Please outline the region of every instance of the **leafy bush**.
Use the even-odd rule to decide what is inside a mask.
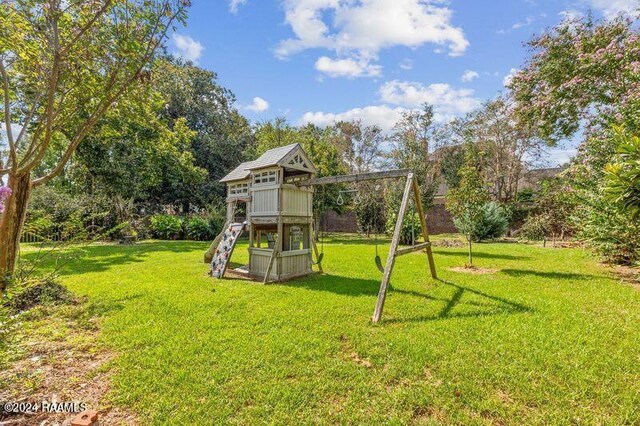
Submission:
[[[531,202],[535,200],[535,198],[536,194],[534,190],[530,188],[526,188],[517,192],[516,196],[516,200],[519,202]]]
[[[205,241],[212,240],[215,236],[214,232],[210,225],[210,221],[202,217],[194,216],[186,219],[184,223],[185,227],[185,235],[187,239],[192,240],[201,241]]]
[[[539,214],[530,216],[529,216],[522,226],[519,231],[519,235],[528,240],[535,241],[540,241],[546,239],[549,231],[550,224],[547,216],[543,214]]]
[[[405,245],[410,245],[412,242],[412,238],[417,241],[421,236],[421,225],[419,217],[417,213],[407,213],[405,215],[400,235],[400,244]],[[388,217],[386,227],[386,231],[388,235],[393,235],[395,228],[397,218],[397,214],[395,213]]]
[[[9,297],[6,304],[9,308],[15,311],[24,311],[30,309],[35,306],[45,304],[68,304],[73,303],[76,299],[72,293],[65,287],[58,283],[52,278],[46,278],[30,281],[16,289]]]
[[[165,214],[159,214],[151,217],[150,222],[150,227],[153,237],[160,239],[169,239],[174,240],[180,238],[182,233],[182,220],[176,216]]]
[[[580,227],[577,234],[578,238],[594,249],[606,262],[615,264],[632,265],[640,261],[640,224],[617,206],[610,203],[603,197],[593,201],[593,206],[598,208],[590,208],[583,213],[580,218]]]
[[[365,196],[362,201],[354,207],[358,228],[369,236],[370,233],[381,233],[385,232],[386,224],[386,215],[384,201],[378,197]]]
[[[507,229],[509,222],[509,216],[503,207],[499,204],[495,202],[487,202],[482,207],[482,218],[475,224],[471,233],[473,241],[482,241],[497,238],[503,236]],[[460,229],[460,225],[455,218],[454,221],[455,225]]]
[[[32,235],[40,239],[50,234],[55,229],[56,225],[52,219],[49,215],[44,214],[39,217],[34,218],[26,223],[24,228],[24,232]]]
[[[36,236],[38,240],[54,239],[59,240],[73,240],[77,241],[100,237],[103,231],[114,227],[118,223],[113,209],[113,205],[107,197],[99,195],[73,194],[67,193],[53,185],[46,185],[35,188],[29,203],[29,207],[25,224],[25,232]]]

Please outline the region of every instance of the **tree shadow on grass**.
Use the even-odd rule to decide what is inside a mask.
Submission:
[[[535,311],[533,308],[504,298],[486,293],[482,291],[441,279],[437,279],[438,282],[453,287],[454,292],[445,305],[438,313],[434,315],[420,316],[408,318],[392,318],[382,322],[393,323],[418,322],[440,320],[454,318],[467,318],[509,314],[530,313]],[[469,312],[464,312],[452,313],[455,307],[461,303],[461,300],[466,293],[486,299],[489,303],[469,302],[464,303],[468,306],[490,308],[482,310],[476,310]]]
[[[542,278],[551,279],[580,280],[587,280],[595,278],[603,278],[600,276],[587,274],[575,273],[564,272],[544,271],[530,270],[524,269],[501,269],[500,272],[515,277],[520,277],[524,276],[529,275]]]
[[[449,297],[437,297],[425,292],[403,289],[390,286],[388,294],[397,293],[426,299],[430,301],[444,303],[443,307],[437,314],[406,318],[394,318],[382,321],[389,323],[416,322],[439,320],[458,317],[478,317],[492,315],[515,314],[535,311],[531,307],[477,290],[448,281],[438,279],[437,282],[452,287],[454,291]],[[380,281],[371,279],[353,278],[324,274],[277,284],[282,286],[304,288],[315,291],[329,292],[340,295],[356,297],[363,296],[377,296],[379,289]],[[486,302],[472,301],[462,302],[465,306],[470,307],[472,311],[456,313],[452,312],[460,303],[466,293],[486,300]]]
[[[135,300],[139,299],[144,296],[140,293],[132,294],[115,299],[110,299],[98,298],[92,301],[89,306],[88,309],[90,316],[96,316],[101,317],[114,312],[119,311],[125,308],[126,304]]]
[[[528,256],[526,256],[503,254],[498,254],[482,252],[475,252],[474,250],[473,255],[474,258],[492,259],[515,260],[525,260],[532,259]],[[434,248],[433,253],[437,255],[450,256],[454,256],[466,259],[468,256],[468,251],[446,251],[435,249]]]
[[[150,254],[163,252],[184,253],[206,249],[205,243],[192,241],[146,241],[131,245],[103,244],[97,243],[84,246],[73,246],[64,248],[43,258],[38,265],[38,272],[47,273],[56,268],[56,263],[59,268],[59,274],[63,276],[105,271],[115,266],[143,262]],[[22,253],[21,259],[28,262],[37,260],[41,254],[38,250]]]

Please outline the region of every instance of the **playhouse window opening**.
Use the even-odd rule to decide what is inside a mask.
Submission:
[[[292,183],[308,179],[309,177],[309,173],[303,172],[296,170],[289,169],[285,169],[284,173],[284,177],[285,183]]]
[[[264,185],[273,184],[277,183],[277,173],[274,169],[270,171],[258,172],[254,174],[253,179],[254,184],[259,186],[260,185]]]
[[[257,248],[263,248],[274,249],[277,238],[277,227],[267,227],[265,228],[256,228],[254,236],[254,246]]]
[[[247,183],[240,183],[236,184],[231,184],[229,187],[229,194],[232,195],[244,195],[248,194],[248,190],[249,184]]]
[[[289,251],[304,250],[309,248],[309,225],[299,224],[285,224],[283,228],[283,251]]]

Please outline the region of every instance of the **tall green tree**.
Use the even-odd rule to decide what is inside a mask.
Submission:
[[[421,197],[425,209],[430,206],[438,186],[439,166],[439,156],[434,135],[434,119],[433,106],[424,103],[421,110],[405,112],[399,122],[395,125],[389,138],[392,147],[387,154],[393,168],[408,169],[414,171],[420,185]]]
[[[0,168],[0,175],[7,175],[12,193],[6,201],[0,224],[0,291],[4,289],[15,267],[20,237],[32,188],[47,183],[62,172],[78,147],[110,108],[133,92],[140,83],[149,79],[149,67],[168,30],[177,22],[185,22],[188,0],[75,1],[66,3],[60,0],[13,0],[3,2],[0,9],[0,66],[2,109],[9,147],[7,157]],[[44,173],[33,174],[51,151],[62,152]],[[21,124],[22,130],[15,136],[12,131],[12,123]],[[62,146],[61,150],[54,150],[54,145]]]
[[[196,133],[188,148],[193,155],[197,166],[207,170],[208,178],[196,193],[183,203],[184,210],[189,210],[191,204],[202,207],[218,200],[224,200],[226,188],[217,181],[241,162],[252,157],[254,140],[251,127],[247,119],[234,108],[235,97],[231,91],[221,86],[217,81],[216,73],[201,68],[190,62],[186,62],[178,58],[166,57],[160,59],[155,63],[153,75],[153,88],[162,95],[165,103],[161,116],[167,121],[172,130],[178,119],[184,118],[188,127]]]
[[[482,220],[484,215],[484,205],[489,201],[489,197],[486,184],[483,180],[481,170],[479,158],[476,149],[470,144],[466,144],[465,163],[459,171],[459,182],[458,186],[450,189],[446,197],[446,206],[453,216],[456,224],[459,230],[466,238],[468,242],[468,255],[469,265],[473,266],[472,244],[474,231]]]
[[[315,166],[318,172],[318,177],[339,175],[346,173],[348,169],[341,156],[339,148],[335,143],[334,129],[330,127],[323,129],[313,124],[297,127],[290,125],[285,118],[280,117],[274,120],[260,123],[255,127],[256,150],[254,157],[259,155],[270,149],[295,143],[299,143]],[[341,212],[343,207],[336,204],[339,188],[334,185],[317,187],[314,197],[314,208],[317,217],[329,209]]]
[[[475,111],[469,114],[465,121],[465,133],[470,141],[476,145],[483,153],[483,172],[485,181],[490,183],[492,198],[499,202],[514,202],[520,187],[524,172],[541,160],[546,144],[543,139],[538,137],[535,127],[523,121],[518,121],[514,115],[514,108],[513,101],[509,95],[503,95],[485,103]]]
[[[640,123],[640,102],[637,96],[640,91],[640,63],[637,58],[640,47],[640,34],[636,25],[629,19],[619,18],[600,22],[589,18],[567,21],[532,41],[530,58],[525,67],[514,76],[510,85],[516,102],[515,114],[521,122],[536,128],[540,136],[553,144],[560,139],[572,137],[583,127],[583,139],[575,159],[565,174],[575,192],[576,207],[571,217],[577,231],[577,236],[589,244],[605,259],[617,263],[632,263],[640,259],[640,226],[629,212],[610,200],[607,188],[605,166],[616,161],[618,146],[612,126],[623,125],[632,134],[637,134]]]
[[[184,118],[176,120],[172,130],[158,115],[164,104],[158,95],[149,97],[146,103],[121,103],[117,108],[106,115],[101,124],[78,149],[70,171],[64,176],[73,179],[73,186],[87,193],[100,192],[110,198],[129,199],[136,203],[143,203],[149,205],[170,205],[181,207],[195,197],[206,180],[207,174],[205,170],[195,165],[195,159],[190,149],[192,140],[197,133],[188,127]]]

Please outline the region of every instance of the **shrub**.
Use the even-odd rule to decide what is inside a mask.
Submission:
[[[205,241],[212,240],[215,236],[214,232],[210,224],[210,220],[197,216],[186,219],[184,223],[185,227],[185,235],[187,239],[199,241]]]
[[[509,222],[508,214],[502,206],[495,202],[487,202],[482,207],[482,219],[475,224],[471,234],[474,241],[482,241],[497,238],[503,236],[506,232]],[[453,219],[456,225],[460,230],[460,224],[457,223],[457,219]]]
[[[417,213],[407,213],[405,215],[400,235],[400,244],[405,245],[411,245],[413,236],[414,242],[420,238],[422,234],[420,220]],[[388,235],[393,235],[395,228],[397,218],[397,214],[395,213],[388,217],[386,229]]]
[[[51,217],[43,214],[40,217],[34,218],[25,224],[24,229],[24,234],[30,234],[35,237],[39,240],[43,240],[47,236],[54,232],[56,228],[55,224]]]
[[[365,196],[361,202],[354,207],[358,228],[368,236],[372,233],[381,233],[385,232],[386,222],[384,201],[378,197]]]
[[[545,240],[547,236],[549,228],[549,221],[547,216],[543,214],[529,216],[522,226],[519,231],[519,235],[528,240],[534,241],[538,241]]]
[[[36,306],[44,304],[68,304],[72,303],[76,300],[73,294],[65,287],[58,283],[52,278],[45,278],[27,282],[8,297],[6,305],[14,311],[24,311]]]
[[[182,233],[182,220],[176,216],[165,214],[159,214],[151,217],[150,222],[150,227],[153,237],[160,239],[169,239],[174,240],[180,238]]]

